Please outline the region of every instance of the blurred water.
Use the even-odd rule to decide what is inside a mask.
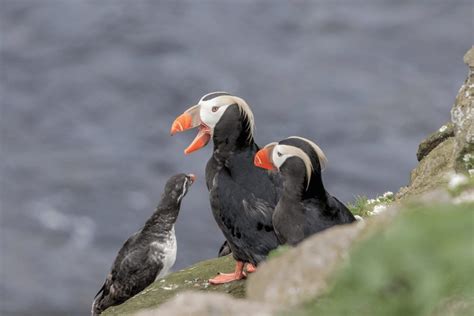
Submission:
[[[360,194],[372,196],[406,185],[410,170],[416,165],[415,152],[420,140],[449,119],[449,109],[467,70],[461,57],[473,42],[472,5],[467,1],[424,1],[414,4],[404,1],[362,1],[345,2],[317,1],[124,1],[0,0],[1,60],[1,276],[1,314],[76,315],[87,314],[93,296],[100,286],[118,249],[126,238],[140,227],[153,210],[167,178],[176,172],[195,172],[199,179],[185,199],[177,226],[178,250],[176,269],[214,255],[222,238],[210,213],[203,172],[211,148],[184,157],[182,151],[194,136],[193,132],[171,138],[168,133],[173,118],[209,91],[225,90],[245,98],[254,109],[257,125],[256,138],[261,145],[294,134],[315,139],[326,152],[330,162],[324,177],[329,191],[348,202]]]

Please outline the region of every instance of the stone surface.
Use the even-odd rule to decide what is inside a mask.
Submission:
[[[451,122],[422,141],[417,152],[417,157],[420,162],[416,168],[411,172],[410,183],[407,187],[401,188],[397,195],[397,199],[403,199],[421,194],[445,185],[449,174],[457,172],[465,173],[469,172],[465,159],[468,154],[474,155],[474,48],[471,48],[464,57],[464,61],[469,67],[467,78],[457,94],[454,104],[451,110]]]
[[[457,205],[438,203],[428,205],[416,204],[404,205],[396,219],[382,231],[371,236],[357,245],[351,252],[350,261],[334,274],[329,293],[301,306],[300,310],[292,311],[296,315],[312,315],[323,316],[342,315],[361,316],[374,315],[393,316],[408,315],[455,316],[474,315],[474,275],[471,270],[474,265],[474,252],[472,246],[474,227],[473,204]]]
[[[449,137],[454,137],[454,126],[451,122],[444,125],[437,131],[433,133],[420,143],[417,153],[417,160],[420,161],[426,156],[435,148]]]
[[[454,128],[456,141],[455,152],[455,169],[459,172],[465,172],[466,170],[463,160],[464,155],[470,153],[474,153],[474,56],[474,48],[471,48],[464,57],[464,62],[469,66],[469,73],[467,78],[457,94],[455,102],[451,111],[451,119],[454,124]]]
[[[298,247],[289,250],[277,257],[262,264],[256,273],[250,276],[247,285],[248,298],[278,306],[293,306],[323,294],[327,289],[333,273],[346,259],[351,248],[355,242],[385,226],[390,222],[396,212],[396,208],[391,208],[381,215],[370,218],[362,222],[358,222],[348,225],[340,226],[329,229],[317,234],[301,243]]]
[[[223,315],[232,316],[248,315],[265,316],[274,315],[276,311],[275,307],[253,301],[236,299],[228,295],[220,293],[207,293],[185,292],[178,295],[170,301],[164,304],[159,308],[146,310],[136,313],[135,316],[159,316],[163,315],[184,316],[200,316],[204,315],[217,316]]]
[[[409,186],[401,189],[397,195],[397,199],[403,199],[424,193],[434,189],[447,183],[448,174],[454,170],[454,155],[455,139],[451,137],[447,139],[430,152],[424,159],[422,159],[418,165],[411,173]]]

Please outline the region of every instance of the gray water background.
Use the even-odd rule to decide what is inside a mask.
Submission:
[[[187,157],[182,152],[195,135],[195,131],[170,138],[169,129],[173,119],[208,91],[225,90],[245,98],[254,110],[257,125],[256,138],[260,145],[292,135],[300,135],[316,140],[327,154],[330,163],[323,177],[329,191],[349,203],[357,194],[372,197],[407,184],[410,170],[416,165],[415,151],[420,140],[449,120],[449,110],[467,71],[461,57],[473,42],[473,5],[468,1],[361,1],[122,1],[0,0],[1,98],[1,144],[0,197],[1,206],[0,311],[1,315],[85,315],[123,241],[143,224],[159,199],[166,179],[177,172],[195,172],[199,178],[185,199],[177,225],[178,253],[176,270],[214,256],[223,239],[212,217],[204,182],[204,166],[211,152],[210,146]]]

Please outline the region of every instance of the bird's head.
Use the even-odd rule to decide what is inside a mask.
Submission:
[[[253,137],[254,123],[253,113],[247,103],[241,98],[229,94],[225,92],[215,92],[204,95],[200,100],[199,103],[191,107],[178,117],[174,121],[171,128],[171,135],[193,128],[198,128],[199,130],[197,135],[193,141],[185,150],[185,155],[193,152],[207,145],[210,139],[217,134],[216,130],[219,130],[220,134],[230,134],[240,123],[240,126],[245,126],[248,140]]]
[[[163,198],[167,199],[173,204],[179,204],[187,193],[189,188],[194,182],[196,180],[196,176],[193,174],[187,174],[181,173],[171,177],[167,182],[165,186],[164,194]]]
[[[327,160],[323,152],[318,145],[311,141],[302,137],[292,136],[278,142],[274,142],[267,145],[256,153],[254,160],[255,166],[266,169],[282,171],[291,167],[296,168],[299,166],[304,166],[307,183],[309,187],[312,173],[316,170],[320,172],[324,167],[327,161]]]

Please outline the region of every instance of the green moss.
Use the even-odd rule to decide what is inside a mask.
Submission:
[[[270,252],[268,255],[268,259],[270,259],[278,257],[285,253],[290,249],[292,248],[291,246],[287,245],[280,245],[275,249],[271,251]]]
[[[183,270],[175,272],[160,280],[158,280],[143,291],[121,305],[111,307],[104,312],[103,315],[126,315],[131,314],[141,309],[155,307],[163,303],[184,290],[191,290],[227,293],[235,297],[240,298],[245,297],[245,281],[238,281],[227,284],[217,286],[209,285],[208,279],[214,277],[219,272],[232,272],[235,266],[235,262],[231,256],[226,256],[201,262]]]
[[[416,168],[412,170],[410,184],[408,187],[401,189],[397,195],[397,199],[404,199],[418,196],[422,194],[446,185],[447,181],[447,175],[453,171],[454,163],[454,159],[453,155],[456,143],[455,142],[455,138],[450,137],[433,149],[427,156],[422,159]]]
[[[358,215],[364,217],[365,217],[369,216],[369,212],[373,209],[368,205],[368,198],[365,196],[357,196],[355,202],[353,203],[348,203],[347,205],[349,209],[353,214],[354,215]]]
[[[366,217],[371,216],[375,206],[383,204],[384,205],[388,205],[394,202],[394,196],[392,192],[388,192],[374,199],[369,199],[365,196],[357,196],[354,203],[348,203],[347,205],[349,209],[354,215],[358,215],[362,217]]]
[[[385,231],[377,234],[357,246],[352,253],[350,261],[339,273],[327,295],[306,305],[299,311],[304,315],[437,315],[474,315],[474,274],[472,270],[474,263],[473,233],[474,229],[474,213],[471,205],[439,205],[435,207],[414,207],[410,212],[405,212]]]

